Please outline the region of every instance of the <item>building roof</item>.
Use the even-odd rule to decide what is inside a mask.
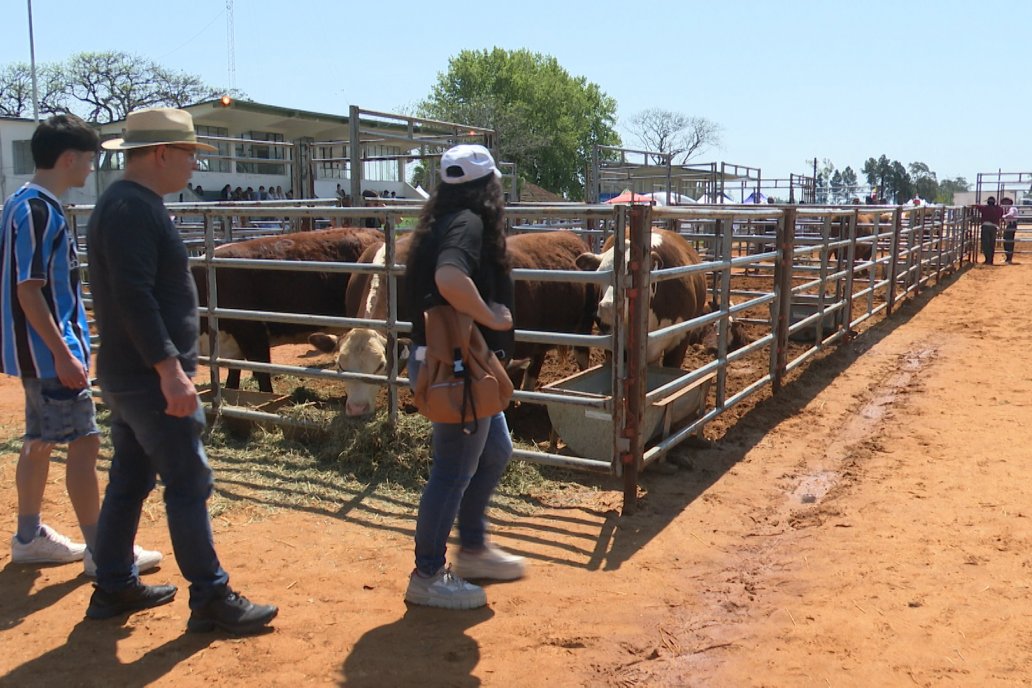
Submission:
[[[567,200],[560,195],[545,189],[535,184],[524,180],[521,185],[520,190],[520,202],[535,203],[562,202]]]

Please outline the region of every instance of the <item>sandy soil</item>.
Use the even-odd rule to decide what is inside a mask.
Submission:
[[[923,298],[795,379],[781,395],[754,406],[716,447],[691,453],[691,467],[670,475],[646,474],[640,512],[620,518],[618,490],[558,497],[529,515],[496,508],[492,513],[497,542],[530,558],[532,573],[523,581],[489,586],[490,607],[467,613],[405,607],[402,597],[410,562],[414,506],[363,493],[348,495],[336,509],[269,510],[270,503],[241,502],[214,521],[218,547],[235,585],[252,597],[282,606],[273,633],[250,639],[185,635],[186,595],[170,605],[135,615],[124,624],[82,621],[91,586],[76,565],[35,570],[8,565],[7,547],[0,548],[0,686],[112,685],[389,686],[1018,686],[1032,681],[1030,510],[1032,465],[1027,456],[1032,378],[1025,348],[1032,338],[1032,266],[974,267],[932,299]],[[74,518],[62,489],[63,471],[55,466],[45,508],[47,521],[74,534]],[[0,381],[0,415],[8,437],[16,433],[22,404],[16,381]],[[139,541],[171,551],[159,506],[145,513]],[[14,506],[14,454],[0,456],[0,502]],[[184,584],[172,561],[146,580]],[[234,494],[232,471],[220,474],[219,490]]]

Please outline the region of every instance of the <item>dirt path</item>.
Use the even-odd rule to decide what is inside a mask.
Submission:
[[[263,503],[243,502],[215,521],[218,548],[237,586],[250,596],[282,605],[274,633],[246,640],[184,635],[186,600],[132,617],[127,624],[82,622],[90,587],[74,565],[33,571],[7,565],[8,550],[0,547],[0,686],[108,685],[395,686],[851,686],[1026,685],[1032,675],[1030,512],[1032,462],[1028,461],[1032,376],[1024,348],[1032,339],[1032,265],[971,269],[937,296],[843,349],[797,379],[779,397],[759,404],[717,448],[693,454],[694,469],[646,477],[647,496],[636,516],[619,518],[617,492],[573,495],[530,516],[497,509],[492,514],[499,543],[531,558],[532,574],[522,582],[489,586],[489,608],[462,614],[406,607],[401,599],[410,564],[413,505],[366,493],[347,495],[337,509],[269,511]],[[46,518],[73,533],[73,518],[55,469]],[[170,551],[160,505],[145,513],[140,542]],[[0,457],[0,503],[14,504],[12,454]],[[231,469],[218,474],[220,492],[233,496],[236,479]],[[147,580],[184,583],[171,563]],[[0,403],[2,417],[17,420],[21,400]]]

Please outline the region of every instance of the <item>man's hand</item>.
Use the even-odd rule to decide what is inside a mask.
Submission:
[[[88,386],[88,379],[87,372],[84,365],[77,359],[69,353],[67,349],[63,352],[64,356],[59,354],[55,356],[55,365],[57,376],[62,384],[69,389],[82,390]]]
[[[171,357],[158,363],[155,367],[160,377],[160,386],[167,405],[165,411],[167,415],[178,417],[185,417],[193,414],[197,409],[199,403],[195,386],[192,381],[183,371],[177,358]]]

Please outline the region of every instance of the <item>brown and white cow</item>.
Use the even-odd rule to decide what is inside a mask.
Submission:
[[[595,292],[590,285],[562,282],[516,280],[514,297],[515,329],[590,334],[594,314]],[[588,249],[587,245],[571,231],[552,232],[516,235],[507,238],[507,250],[514,268],[550,270],[577,270],[576,257]],[[322,334],[309,337],[309,342],[321,350],[334,352],[339,370],[371,374],[382,374],[386,366],[386,337],[376,330],[356,328],[339,338]],[[387,306],[381,275],[356,275],[349,285],[346,299],[348,312],[356,317],[384,320],[386,316]],[[520,364],[510,366],[510,374],[516,376],[523,371],[522,389],[532,389],[535,385],[547,352],[552,346],[517,341],[513,359]],[[364,415],[374,411],[379,386],[358,381],[346,381],[346,414],[353,416]],[[411,321],[412,314],[406,295],[403,278],[398,278],[398,320]],[[384,265],[385,249],[381,246],[369,248],[359,261]],[[402,265],[407,258],[409,244],[407,238],[397,241],[396,262]],[[587,350],[577,350],[577,363],[582,370],[587,366]]]
[[[350,276],[347,272],[320,272],[268,270],[249,268],[222,268],[217,270],[217,300],[219,308],[337,316],[345,316],[341,295],[346,291]],[[366,247],[382,240],[382,233],[376,230],[347,227],[265,237],[218,246],[213,256],[223,258],[340,262],[356,262]],[[303,341],[316,327],[297,324],[227,319],[219,320],[219,356],[259,362],[270,362],[270,347],[276,344]],[[205,266],[193,266],[192,270],[201,306],[201,353],[208,355],[211,348],[208,338],[208,323],[204,310],[208,304],[207,270]],[[263,392],[272,392],[270,374],[255,372],[254,376]],[[226,387],[239,388],[240,370],[229,370]]]
[[[878,233],[883,233],[892,227],[893,215],[890,211],[882,213],[857,213],[857,228],[856,235],[858,240],[875,234],[875,223],[878,222]],[[865,241],[857,241],[855,255],[855,262],[865,262],[871,260],[875,244]],[[832,240],[837,240],[841,237],[848,235],[848,220],[840,220],[832,224],[830,235]],[[838,249],[834,248],[829,251],[830,260],[837,260]]]
[[[648,330],[651,332],[693,319],[708,312],[706,279],[703,273],[695,272],[681,277],[653,283],[653,289],[649,306]],[[689,241],[677,233],[666,230],[654,229],[651,236],[651,257],[653,270],[686,266],[700,263],[701,259]],[[681,367],[689,343],[707,340],[708,335],[698,329],[690,332],[668,335],[648,342],[645,359],[649,365],[661,362],[664,367]],[[580,269],[590,271],[606,271],[614,269],[614,242],[611,236],[605,243],[602,254],[584,253],[576,259]],[[603,328],[611,328],[614,322],[615,300],[615,288],[611,285],[603,289],[598,306],[598,321]],[[746,342],[746,335],[740,323],[732,322],[730,349],[734,350]],[[624,255],[629,258],[629,246]],[[623,306],[626,314],[626,301]]]

